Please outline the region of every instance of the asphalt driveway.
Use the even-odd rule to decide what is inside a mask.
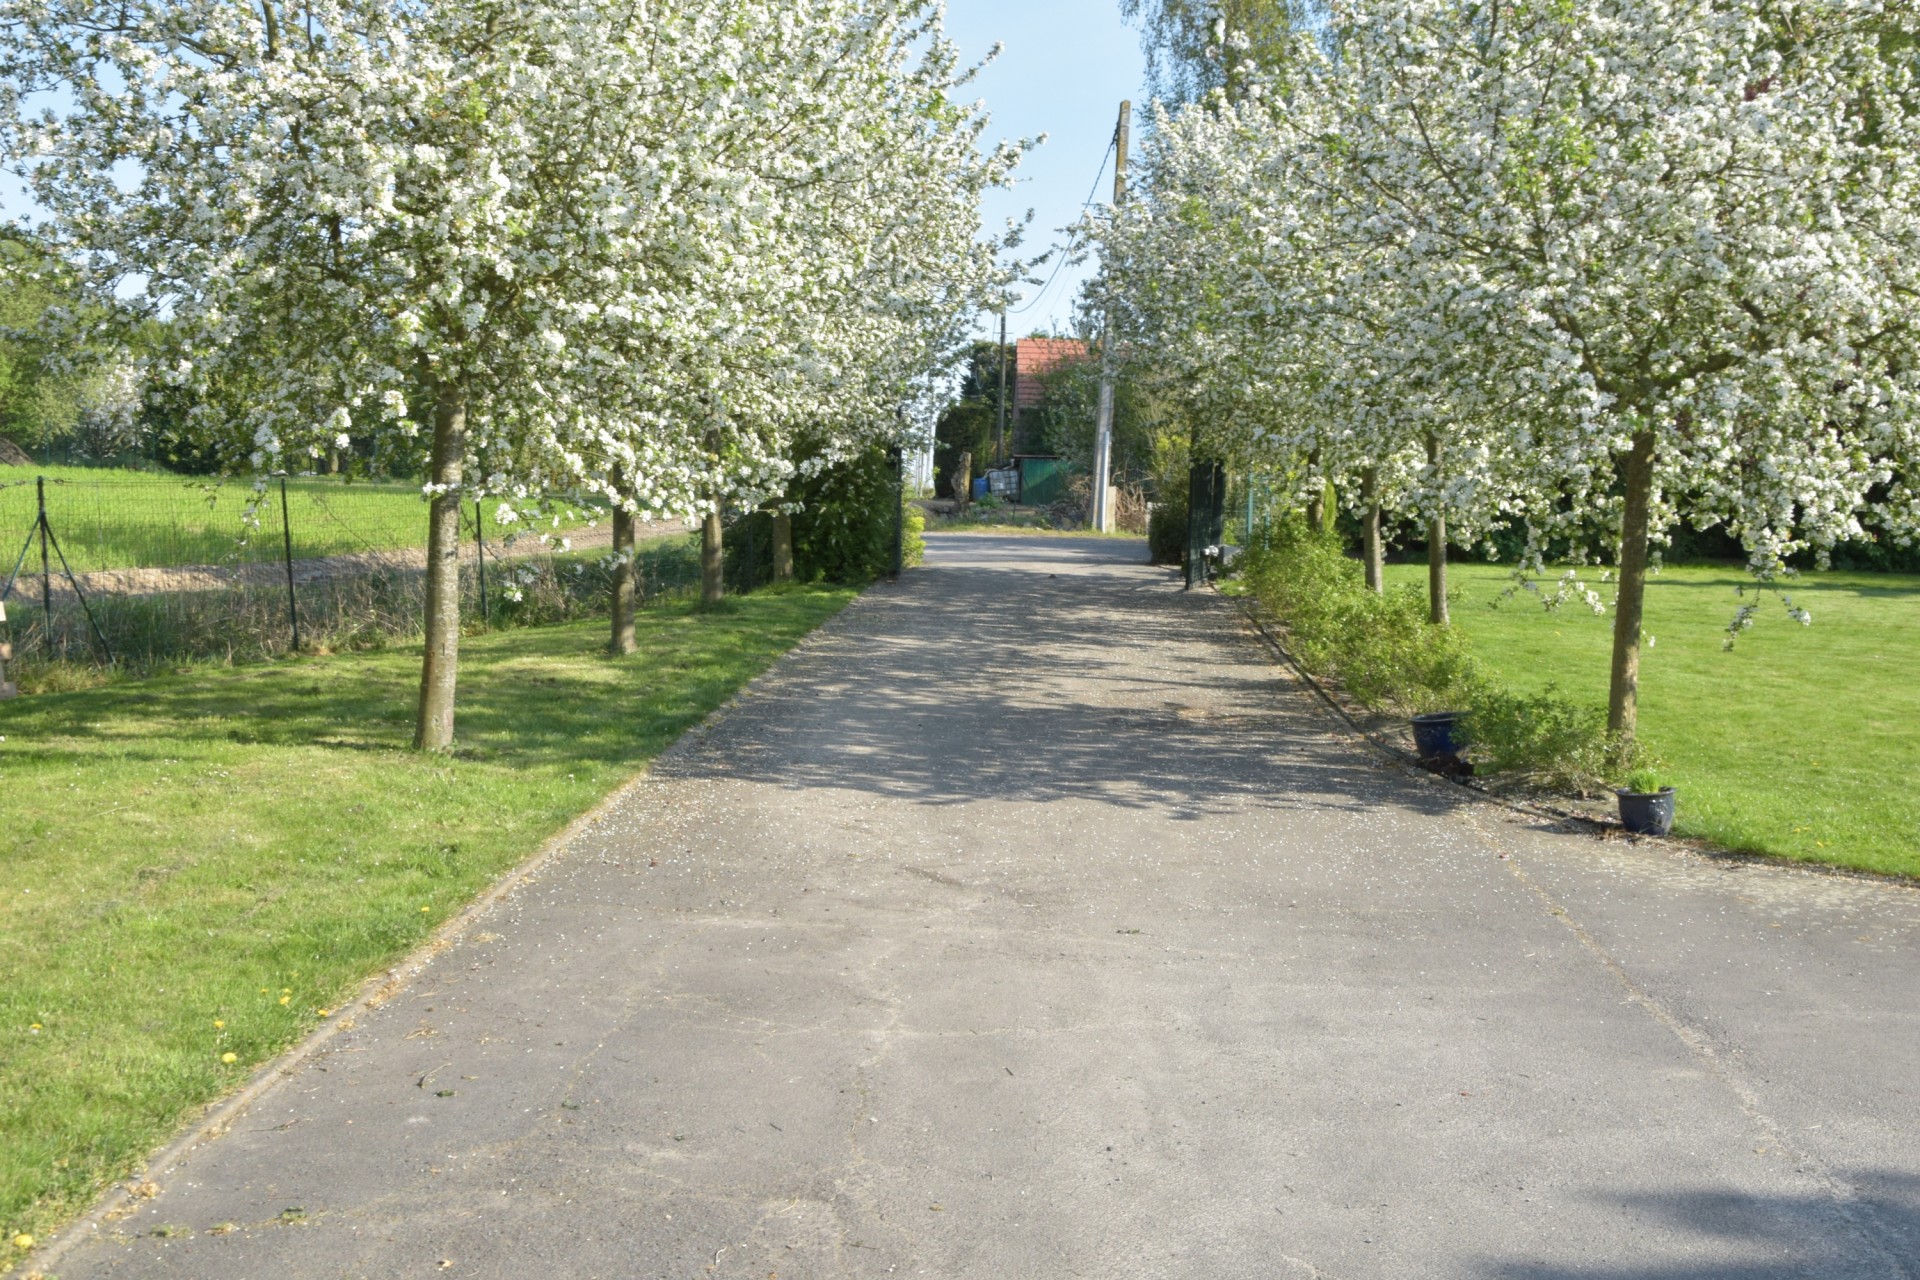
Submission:
[[[552,1277],[871,1277],[1759,1280],[1920,1277],[1920,892],[1557,832],[1388,766],[1336,729],[1215,596],[1185,592],[1133,542],[952,535],[930,538],[928,566],[871,593],[674,752],[597,824],[227,1128],[154,1179],[159,1191],[49,1267],[61,1278]]]

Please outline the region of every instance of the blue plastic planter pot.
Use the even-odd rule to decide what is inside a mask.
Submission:
[[[1468,743],[1464,726],[1465,712],[1439,712],[1413,716],[1412,721],[1416,752],[1422,760],[1458,757]]]
[[[1616,793],[1622,825],[1631,833],[1666,837],[1671,832],[1675,815],[1676,792],[1669,786],[1656,793],[1637,793],[1622,790]]]

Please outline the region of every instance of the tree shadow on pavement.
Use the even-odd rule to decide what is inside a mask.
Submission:
[[[1243,806],[1367,810],[1383,805],[1439,813],[1461,802],[1441,789],[1413,785],[1340,733],[1247,635],[1232,603],[1210,592],[1183,592],[1173,571],[1145,568],[1138,544],[1043,539],[951,538],[936,547],[928,568],[875,591],[839,626],[701,741],[658,765],[660,774],[737,778],[802,789],[834,787],[941,806],[989,798],[1033,802],[1083,800],[1191,817]]]
[[[1647,1265],[1610,1266],[1605,1255],[1566,1265],[1499,1260],[1486,1263],[1485,1274],[1498,1280],[1701,1280],[1907,1280],[1920,1275],[1920,1175],[1895,1170],[1864,1170],[1847,1178],[1855,1193],[1844,1201],[1824,1195],[1754,1195],[1731,1191],[1694,1190],[1660,1195],[1637,1194],[1619,1197],[1617,1203],[1637,1220],[1655,1220],[1694,1235],[1698,1254],[1714,1254],[1713,1260],[1687,1260]],[[1725,1260],[1736,1250],[1746,1261]]]

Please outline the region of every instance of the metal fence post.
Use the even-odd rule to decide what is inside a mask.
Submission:
[[[46,503],[45,480],[44,476],[36,478],[38,505],[38,524],[42,566],[42,581],[43,611],[49,651],[51,651],[53,635],[49,546],[49,529]]]
[[[280,478],[280,491],[283,519],[283,546],[286,575],[292,651],[300,650],[300,635],[290,529],[290,518],[288,502],[287,479],[284,473]]]
[[[487,591],[483,520],[481,500],[477,495],[475,501],[476,557],[480,610],[483,621],[490,621]]]

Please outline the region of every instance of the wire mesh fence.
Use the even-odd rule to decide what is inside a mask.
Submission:
[[[0,468],[0,643],[10,643],[15,662],[90,662],[144,669],[183,659],[239,660],[305,649],[351,649],[418,634],[424,602],[427,508],[416,486],[277,477],[264,488],[136,472]],[[463,612],[478,623],[512,625],[564,620],[603,611],[612,573],[610,523],[585,510],[545,531],[565,538],[557,544],[498,525],[493,502],[482,500],[463,507],[460,551]],[[646,526],[635,557],[642,601],[681,593],[698,585],[698,555],[681,525]]]

